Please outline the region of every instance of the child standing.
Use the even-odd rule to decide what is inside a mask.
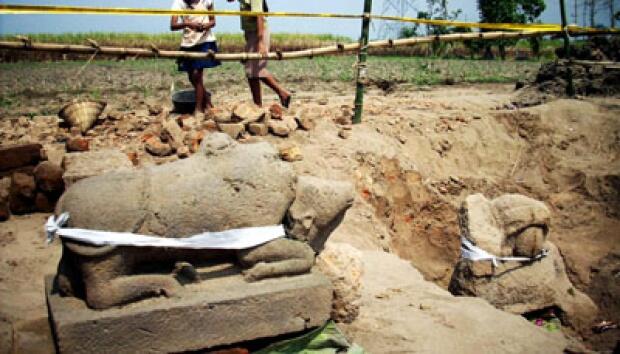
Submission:
[[[181,51],[198,52],[205,53],[209,51],[217,52],[217,44],[216,39],[211,30],[216,25],[215,16],[193,15],[171,16],[171,22],[170,27],[172,31],[183,30],[181,46]],[[219,61],[213,59],[195,60],[181,59],[178,61],[179,67],[179,71],[183,71],[187,72],[190,81],[195,89],[196,103],[194,115],[199,119],[203,118],[205,109],[213,107],[211,100],[211,94],[206,91],[203,80],[203,68],[215,68],[221,64]],[[213,10],[213,0],[173,0],[172,10]]]
[[[262,101],[261,82],[266,84],[269,87],[278,95],[283,106],[288,108],[291,100],[291,94],[281,87],[273,75],[267,69],[267,60],[262,59],[260,60],[247,60],[245,63],[245,70],[254,103],[259,106],[262,106]],[[270,35],[265,16],[249,17],[241,16],[241,26],[245,36],[246,44],[245,48],[246,52],[254,52],[264,55],[268,54],[270,42]],[[264,12],[268,12],[266,0],[239,0],[241,11]],[[227,0],[230,2],[236,1],[234,0]]]

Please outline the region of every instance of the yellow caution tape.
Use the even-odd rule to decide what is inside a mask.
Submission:
[[[377,20],[399,21],[404,22],[441,26],[498,30],[545,32],[563,32],[562,26],[558,24],[524,24],[502,23],[483,23],[425,19],[391,16],[320,13],[278,12],[223,11],[219,10],[180,10],[133,8],[114,8],[92,7],[66,6],[18,5],[0,5],[0,14],[60,14],[105,15],[152,15],[156,16],[187,15],[247,16],[252,17],[260,16],[275,17],[297,17],[320,18],[360,19],[367,17]],[[620,32],[620,29],[598,29],[575,26],[567,26],[566,30],[570,32]]]
[[[91,7],[67,6],[16,5],[0,5],[0,14],[56,14],[109,15],[153,15],[157,16],[184,15],[208,15],[231,16],[246,16],[293,17],[347,18],[348,19],[361,19],[363,15],[341,14],[316,13],[278,12],[225,11],[219,10],[178,10],[158,9],[136,8],[113,8]]]

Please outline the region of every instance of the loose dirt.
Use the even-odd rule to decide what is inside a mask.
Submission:
[[[354,89],[342,83],[290,83],[297,90],[293,104],[318,119],[313,131],[298,131],[288,138],[260,137],[280,146],[296,144],[304,159],[292,163],[297,172],[355,182],[358,194],[354,205],[331,238],[335,241],[348,243],[364,251],[387,251],[409,261],[426,279],[446,288],[459,253],[458,207],[467,194],[479,192],[493,198],[504,193],[520,193],[546,202],[553,212],[550,238],[560,249],[574,285],[590,295],[601,308],[601,320],[620,321],[617,287],[607,285],[617,281],[620,250],[620,98],[561,99],[519,110],[513,106],[514,92],[511,85],[449,86],[423,90],[403,85],[390,86],[390,91],[371,89],[366,98],[364,123],[352,127],[349,134],[339,134],[342,128],[336,121],[350,120]],[[40,318],[46,315],[42,284],[44,275],[54,272],[59,253],[59,245],[45,246],[42,228],[46,215],[41,214],[14,218],[0,225],[0,318],[9,323]],[[169,105],[169,93],[164,83],[156,83],[146,98],[139,92],[111,92],[101,94],[111,107],[125,113],[121,120],[103,122],[90,133],[91,149],[114,147],[128,153],[136,153],[139,166],[166,162],[145,153],[141,137],[149,123],[148,105]],[[62,148],[62,141],[56,137],[67,133],[49,116],[61,106],[57,100],[35,95],[22,98],[19,105],[1,109],[0,130],[3,143],[42,141],[49,147]],[[250,97],[242,84],[232,84],[220,92],[214,90],[214,104],[228,107]],[[590,334],[584,341],[593,348],[612,350],[619,336],[617,329],[601,335]],[[19,116],[26,108],[40,114],[20,121]],[[378,352],[389,352],[389,342],[374,349]],[[415,343],[406,339],[400,348],[415,348]],[[388,299],[383,306],[399,306]]]

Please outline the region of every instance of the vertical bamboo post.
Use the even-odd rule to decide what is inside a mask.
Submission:
[[[568,64],[566,73],[567,85],[567,95],[571,97],[575,95],[574,87],[573,82],[571,65],[570,56],[570,41],[569,34],[567,30],[567,20],[566,13],[565,0],[560,0],[561,19],[564,41],[564,55],[567,60]]]
[[[367,73],[366,62],[368,49],[369,35],[370,17],[372,9],[372,0],[364,0],[364,13],[362,21],[362,25],[360,43],[360,48],[358,56],[356,85],[355,110],[355,114],[353,120],[354,125],[362,122],[364,88],[367,78]]]

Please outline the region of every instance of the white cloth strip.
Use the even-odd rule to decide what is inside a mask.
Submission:
[[[498,257],[489,253],[486,251],[472,244],[469,240],[462,236],[461,241],[461,258],[468,259],[474,261],[481,261],[490,260],[495,268],[496,266],[497,268],[498,262],[507,262],[511,261],[518,262],[532,262],[543,258],[548,255],[548,250],[543,249],[539,254],[533,257]]]
[[[234,250],[251,248],[285,236],[283,225],[235,229],[218,232],[207,232],[184,238],[166,238],[122,232],[112,232],[72,228],[62,228],[69,218],[68,213],[63,213],[57,218],[51,215],[45,226],[47,237],[47,242],[50,243],[58,236],[98,246],[111,245],[115,246],[160,247],[195,249],[225,249]]]

